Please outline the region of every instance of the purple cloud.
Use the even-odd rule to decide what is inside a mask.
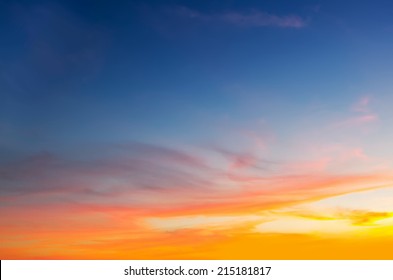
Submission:
[[[80,197],[102,195],[120,195],[125,192],[141,190],[158,190],[203,188],[212,185],[208,178],[212,171],[199,157],[179,150],[142,143],[131,142],[127,143],[109,145],[102,147],[104,155],[99,155],[94,159],[89,158],[79,159],[65,158],[49,152],[43,152],[14,161],[0,164],[0,195],[49,194],[53,195],[58,194],[74,194]]]
[[[233,25],[247,27],[258,27],[273,26],[285,28],[301,28],[306,26],[306,21],[299,16],[295,15],[287,15],[281,16],[267,13],[262,11],[254,10],[247,12],[240,12],[234,11],[215,14],[207,14],[196,11],[186,7],[180,7],[175,10],[176,14],[182,17],[207,22],[220,22]]]

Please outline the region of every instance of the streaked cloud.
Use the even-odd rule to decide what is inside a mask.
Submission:
[[[350,226],[346,221],[338,220],[318,220],[299,218],[282,218],[270,222],[259,224],[261,225],[256,226],[255,231],[263,233],[271,233],[304,234],[321,234],[319,233],[328,234],[341,234],[353,230]]]
[[[257,215],[247,215],[229,216],[231,215],[223,216],[200,216],[197,215],[193,216],[181,216],[177,217],[157,218],[149,218],[145,221],[152,227],[159,230],[164,231],[171,231],[187,229],[192,228],[198,228],[207,230],[226,229],[231,229],[252,222],[261,221],[262,217]]]
[[[182,17],[194,20],[198,20],[204,22],[215,22],[244,27],[259,27],[274,26],[284,28],[301,28],[307,25],[306,21],[302,17],[295,15],[278,15],[272,14],[254,9],[248,12],[231,11],[218,13],[215,14],[211,13],[206,13],[191,9],[187,7],[183,6],[184,7],[179,7],[173,10],[175,14]]]
[[[375,122],[376,121],[379,119],[377,115],[375,114],[364,114],[359,116],[353,117],[351,117],[347,119],[342,121],[335,124],[336,127],[357,127]]]
[[[153,145],[138,143],[126,143],[106,146],[102,147],[102,154],[98,153],[94,159],[90,158],[79,159],[67,158],[48,152],[43,152],[26,157],[22,159],[2,164],[0,170],[0,193],[14,195],[28,193],[77,193],[81,196],[88,195],[108,195],[119,194],[131,189],[180,188],[184,187],[189,188],[206,185],[209,172],[202,162],[196,157],[180,151]],[[195,173],[199,170],[203,170],[204,178]]]

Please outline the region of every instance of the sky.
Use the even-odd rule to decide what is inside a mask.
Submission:
[[[29,1],[0,1],[0,217],[0,259],[393,259],[393,109],[393,64],[393,25],[391,1],[270,1],[235,0],[191,1],[170,0],[154,1]]]

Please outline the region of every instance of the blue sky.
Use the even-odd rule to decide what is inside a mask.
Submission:
[[[206,141],[223,119],[251,126],[260,119],[268,119],[286,127],[287,116],[306,117],[313,106],[325,106],[327,110],[340,110],[359,96],[375,90],[386,92],[390,89],[390,62],[393,27],[389,12],[389,1],[359,1],[355,4],[338,1],[246,1],[124,1],[112,6],[104,1],[6,1],[1,4],[2,17],[1,32],[5,40],[1,47],[2,60],[1,91],[3,96],[1,120],[7,135],[4,145],[16,151],[27,150],[58,149],[70,143],[135,139],[143,141]]]

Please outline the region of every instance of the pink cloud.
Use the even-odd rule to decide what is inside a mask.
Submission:
[[[350,110],[353,115],[341,121],[339,121],[333,124],[332,127],[337,128],[361,127],[368,124],[373,123],[379,120],[379,116],[374,112],[373,112],[369,106],[371,101],[370,97],[365,96],[361,98],[355,103],[351,106]]]
[[[370,158],[364,153],[363,149],[359,148],[354,148],[347,151],[347,152],[342,154],[342,158],[344,161],[354,159],[364,160],[368,160]]]
[[[231,168],[235,169],[239,169],[251,167],[255,166],[258,160],[255,156],[249,155],[237,155],[233,160],[233,164],[232,162]]]
[[[317,151],[321,154],[326,155],[332,158],[334,164],[346,162],[354,160],[360,160],[362,161],[371,159],[365,153],[362,147],[356,147],[348,146],[340,144],[336,144],[334,145],[329,145],[325,147],[320,147]]]
[[[366,113],[370,112],[370,110],[369,105],[371,100],[370,97],[366,96],[364,97],[363,97],[354,104],[353,103],[352,110],[355,112]]]
[[[372,123],[378,120],[378,116],[376,114],[370,113],[371,114],[367,114],[355,117],[352,117],[340,122],[337,123],[333,126],[338,127],[356,127],[371,123]]]
[[[328,166],[332,161],[332,158],[328,157],[324,157],[324,158],[308,161],[301,161],[293,163],[286,164],[283,169],[287,171],[285,172],[294,173],[309,173],[322,172],[326,170]]]

